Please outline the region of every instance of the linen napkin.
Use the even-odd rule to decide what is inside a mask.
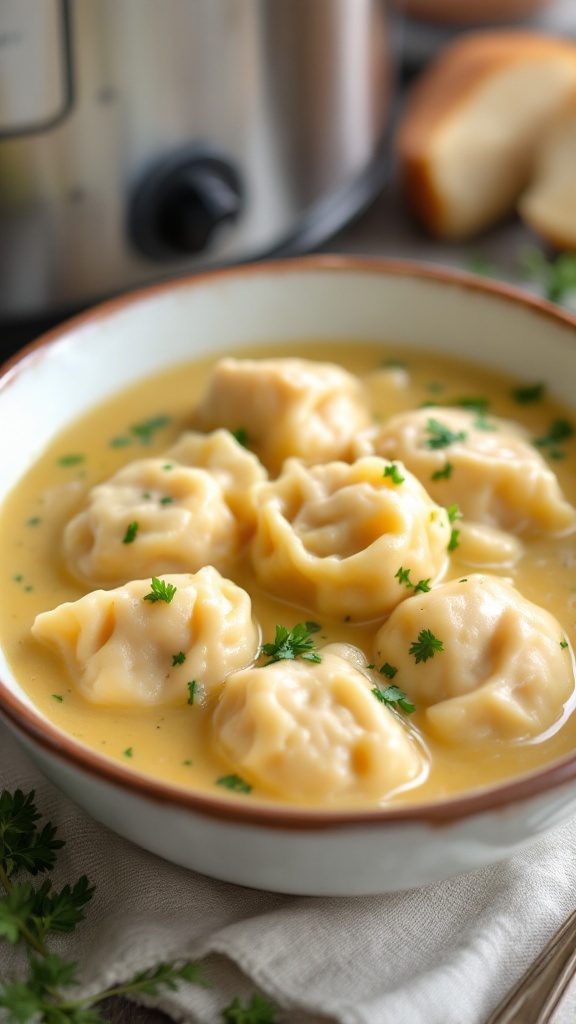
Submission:
[[[83,921],[72,935],[55,936],[54,951],[79,962],[83,996],[127,979],[134,972],[175,957],[201,960],[210,988],[187,984],[152,1001],[176,1020],[199,1024],[222,1024],[222,1010],[237,995],[244,1006],[257,989],[278,1006],[277,1024],[320,1024],[329,1020],[345,1024],[484,1024],[493,1007],[518,978],[576,904],[576,820],[563,826],[508,861],[441,883],[401,893],[349,898],[302,898],[257,891],[216,881],[167,863],[113,834],[81,811],[41,776],[4,726],[0,725],[0,789],[35,789],[38,809],[58,827],[58,836],[66,841],[54,872],[54,884],[63,885],[85,872],[98,889]],[[0,977],[4,982],[26,967],[23,951],[0,944]],[[576,991],[569,992],[556,1013],[555,1024],[573,1024],[576,1011]]]

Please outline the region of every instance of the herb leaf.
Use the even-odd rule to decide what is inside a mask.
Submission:
[[[520,404],[527,404],[539,401],[543,398],[545,391],[545,385],[542,381],[531,385],[521,386],[512,390],[511,394],[513,399]]]
[[[252,790],[253,787],[236,774],[232,774],[220,777],[216,780],[216,784],[229,789],[234,792],[249,794]]]
[[[191,681],[187,683],[189,694],[187,701],[187,704],[192,705],[194,704],[196,686],[197,686],[196,679]]]
[[[319,664],[321,660],[320,654],[316,653],[314,641],[309,637],[313,633],[318,632],[321,627],[315,623],[307,622],[295,625],[291,631],[284,626],[277,624],[274,642],[262,645],[260,653],[270,659],[264,664],[268,665],[283,660],[293,660],[299,657]]]
[[[432,418],[427,421],[427,430],[432,436],[425,441],[425,446],[435,450],[446,447],[458,441],[464,441],[467,434],[463,431],[455,432],[435,419]]]
[[[385,467],[383,474],[384,478],[390,477],[394,484],[399,485],[404,482],[405,478],[401,475],[396,463],[391,463],[389,466]]]
[[[152,603],[163,601],[167,604],[171,602],[177,589],[176,586],[154,577],[151,580],[151,592],[144,596],[143,600],[149,601]]]
[[[172,667],[179,665],[184,663],[186,659],[186,654],[181,651],[178,653],[172,655]]]
[[[430,658],[434,657],[435,653],[443,651],[443,642],[436,637],[428,628],[420,631],[417,640],[413,642],[409,650],[409,654],[415,656],[416,663],[427,661]]]
[[[434,481],[444,479],[448,480],[452,474],[453,468],[452,464],[450,462],[446,462],[445,466],[442,469],[438,470],[432,474],[431,479]]]
[[[124,537],[122,543],[127,544],[134,542],[137,533],[139,528],[139,523],[136,521],[132,521],[128,526]]]
[[[259,993],[255,993],[252,997],[250,1002],[244,1009],[237,996],[222,1012],[222,1019],[225,1024],[275,1024],[276,1018],[276,1007]]]
[[[410,569],[405,569],[401,566],[398,570],[394,577],[394,578],[398,579],[399,584],[402,585],[404,584],[407,588],[412,588],[413,585],[409,578],[410,573]]]
[[[397,673],[398,669],[387,662],[379,668],[379,673],[384,675],[391,680]]]
[[[415,706],[408,698],[405,692],[395,685],[391,685],[382,691],[379,687],[375,687],[372,692],[380,702],[390,705],[396,704],[404,711],[408,714],[412,714],[416,710]]]
[[[249,436],[247,431],[244,427],[240,427],[235,430],[231,431],[232,435],[236,439],[237,443],[244,447],[248,447],[249,443]]]

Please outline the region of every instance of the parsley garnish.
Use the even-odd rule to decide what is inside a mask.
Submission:
[[[490,400],[484,397],[473,396],[471,397],[466,396],[452,400],[452,404],[477,413],[482,416],[486,415],[487,411],[490,406]]]
[[[164,496],[160,498],[160,504],[163,505],[167,505],[171,503],[174,501],[173,497],[169,496]]]
[[[60,703],[62,703],[64,699],[62,695],[56,694],[52,694],[53,699]]]
[[[433,473],[431,477],[433,481],[444,479],[448,480],[452,473],[453,467],[451,463],[447,462],[443,468]]]
[[[137,533],[139,528],[139,523],[136,521],[132,521],[128,526],[124,537],[122,543],[127,544],[134,542]]]
[[[195,692],[197,684],[195,680],[191,681],[187,683],[189,694],[187,701],[187,704],[192,705],[194,704],[195,696]]]
[[[390,358],[383,361],[380,365],[385,368],[394,369],[404,369],[408,366],[407,362],[394,358]]]
[[[249,437],[248,433],[245,428],[240,427],[235,430],[231,431],[232,435],[239,444],[244,447],[248,447],[249,441]]]
[[[376,687],[371,691],[380,702],[390,705],[395,703],[404,711],[408,714],[412,714],[416,710],[415,706],[408,698],[406,693],[397,686],[393,685],[388,687],[383,691]]]
[[[452,523],[456,520],[462,518],[462,515],[459,510],[459,506],[457,504],[453,504],[447,508],[446,512],[447,511],[449,522]]]
[[[444,649],[442,641],[435,637],[433,633],[428,629],[420,630],[417,640],[413,642],[409,650],[409,654],[415,656],[415,663],[424,662],[433,657],[436,652],[440,652]]]
[[[536,402],[542,400],[545,390],[545,384],[542,382],[531,385],[522,386],[512,390],[511,395],[515,401],[521,404],[527,404]]]
[[[177,589],[175,586],[163,580],[153,577],[151,581],[151,592],[142,598],[153,603],[163,600],[167,604],[171,602]]]
[[[58,463],[63,466],[74,466],[79,464],[85,461],[85,455],[78,453],[71,453],[62,456],[58,459]]]
[[[385,675],[388,679],[393,679],[396,674],[398,669],[387,662],[379,668],[379,673]]]
[[[26,521],[26,525],[29,526],[34,526],[39,525],[42,521],[41,517],[37,516],[35,516],[30,518]]]
[[[398,570],[394,577],[394,578],[398,579],[399,585],[404,585],[408,588],[414,587],[409,578],[410,573],[410,569],[405,569],[401,566]]]
[[[55,889],[48,874],[54,868],[58,853],[66,844],[56,837],[57,829],[50,823],[39,825],[41,816],[34,802],[34,793],[3,790],[0,795],[0,939],[26,951],[27,972],[22,971],[16,980],[0,980],[0,1007],[8,1024],[22,1024],[34,1020],[50,1024],[104,1024],[96,1005],[113,995],[157,995],[163,989],[175,990],[180,981],[206,985],[201,970],[193,961],[162,963],[136,973],[130,980],[79,999],[69,988],[81,985],[77,964],[63,959],[48,948],[52,934],[72,933],[85,916],[85,909],[96,891],[85,875],[59,889]],[[45,876],[39,884],[34,879],[40,874]],[[32,880],[20,879],[21,874],[32,876]]]
[[[568,421],[561,419],[557,419],[552,423],[547,435],[535,439],[533,443],[535,446],[544,448],[553,447],[557,444],[573,436],[575,430]]]
[[[172,655],[172,665],[173,667],[184,663],[186,659],[186,654],[181,651],[178,653]]]
[[[222,786],[235,792],[247,794],[251,792],[253,787],[236,774],[230,774],[230,775],[219,777],[216,781],[216,785]]]
[[[226,1024],[276,1024],[276,1008],[273,1002],[266,998],[259,992],[254,992],[247,1007],[242,1007],[240,1000],[237,995],[230,1005],[222,1010],[222,1021]]]
[[[568,642],[565,640],[561,640],[560,643],[560,647],[564,649],[564,648],[568,647]]]
[[[399,473],[398,467],[396,463],[391,463],[389,466],[385,467],[383,474],[384,478],[390,477],[393,483],[399,485],[406,479]]]
[[[123,752],[125,757],[132,758],[133,756],[133,747],[129,747]]]
[[[430,578],[423,580],[425,579],[420,580],[414,587],[414,593],[422,592],[420,593],[426,593],[430,591]]]
[[[166,415],[156,415],[158,416],[148,418],[138,423],[133,425],[129,428],[131,433],[135,435],[143,444],[148,445],[151,443],[154,435],[157,431],[167,426],[170,422],[170,418]]]
[[[425,445],[432,449],[439,449],[450,445],[458,441],[464,441],[467,434],[463,431],[455,432],[435,419],[429,419],[427,423],[427,430],[432,436],[425,441]]]
[[[451,532],[450,540],[447,546],[447,551],[450,552],[454,551],[460,544],[459,538],[461,531],[454,528]]]
[[[314,641],[309,638],[312,634],[320,631],[321,626],[313,622],[306,622],[295,625],[291,631],[284,626],[277,624],[274,642],[265,644],[261,647],[261,654],[268,658],[267,665],[283,660],[293,660],[299,657],[305,660],[317,663],[321,662],[321,658],[315,650]]]
[[[237,996],[227,1007],[222,1010],[222,1019],[225,1024],[275,1024],[276,1018],[276,1007],[259,993],[255,993],[252,997],[249,1004],[243,1008]]]

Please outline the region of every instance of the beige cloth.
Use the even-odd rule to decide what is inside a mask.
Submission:
[[[94,822],[48,783],[24,755],[4,726],[0,726],[0,788],[34,790],[40,811],[57,826],[67,845],[59,855],[53,882],[60,885],[86,873],[98,888],[84,921],[71,936],[56,936],[53,949],[79,962],[87,993],[126,979],[133,972],[170,958],[189,957],[203,961],[211,989],[183,984],[177,993],[167,993],[153,1002],[175,1018],[196,1024],[220,1024],[222,1009],[238,994],[244,1004],[256,986],[279,1006],[278,1024],[319,1024],[327,1019],[348,1024],[484,1024],[489,1012],[536,955],[576,902],[576,821],[564,826],[508,861],[447,882],[403,893],[361,898],[300,898],[260,892],[215,881],[172,865],[136,847]],[[5,980],[24,966],[23,956],[2,943],[0,950],[0,977]],[[569,993],[556,1016],[559,1024],[575,1021],[576,993]]]

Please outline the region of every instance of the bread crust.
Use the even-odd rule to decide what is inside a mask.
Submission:
[[[396,133],[395,146],[403,184],[410,206],[422,222],[435,234],[447,236],[446,224],[448,215],[443,198],[434,185],[432,162],[435,142],[443,125],[459,113],[483,82],[503,68],[551,57],[570,63],[576,71],[576,45],[569,41],[537,33],[496,31],[468,33],[446,48],[437,60],[421,75],[411,90]]]

